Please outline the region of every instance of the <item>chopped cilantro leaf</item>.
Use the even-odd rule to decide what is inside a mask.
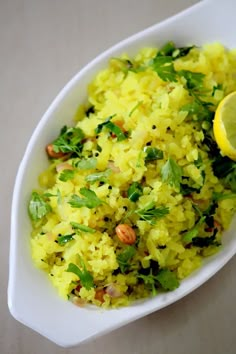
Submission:
[[[75,194],[73,194],[69,202],[68,203],[72,206],[70,207],[77,208],[86,207],[90,209],[94,208],[104,203],[103,202],[103,201],[98,198],[95,192],[91,190],[84,187],[80,189],[80,194],[84,196],[86,198],[82,198]]]
[[[222,84],[218,84],[214,86],[213,87],[212,92],[212,96],[214,96],[216,91],[219,90],[219,91],[223,91],[223,85]]]
[[[177,59],[184,56],[188,55],[190,51],[194,48],[196,47],[193,44],[192,46],[188,46],[184,47],[176,48],[177,49],[173,51],[172,56],[175,59]]]
[[[95,130],[96,134],[98,134],[104,129],[102,128],[106,128],[117,137],[117,141],[121,141],[127,139],[127,134],[123,132],[121,128],[117,125],[112,122],[111,123],[111,119],[115,116],[115,114],[110,116],[102,123],[98,124],[98,125]]]
[[[174,43],[175,42],[169,41],[158,51],[157,56],[172,56],[173,59],[176,59],[187,55],[195,46],[189,46],[176,48],[176,47]]]
[[[46,202],[45,201],[42,196],[40,196],[37,192],[33,192],[29,203],[29,213],[32,220],[37,221],[39,220],[49,212],[51,211],[51,209],[50,205]]]
[[[57,240],[59,245],[61,245],[62,246],[71,241],[75,239],[74,238],[73,236],[76,234],[74,233],[71,234],[58,236]]]
[[[131,117],[135,110],[139,109],[138,108],[142,103],[142,101],[139,101],[131,110],[129,113],[129,117]]]
[[[202,216],[192,229],[191,229],[184,234],[183,239],[184,242],[191,243],[193,239],[194,238],[198,235],[200,226],[202,225],[206,218],[205,216]]]
[[[81,152],[82,148],[82,140],[84,139],[84,135],[83,131],[79,128],[69,128],[65,127],[63,127],[59,136],[56,140],[53,141],[53,149],[56,153],[60,152],[67,153],[76,153],[77,155]]]
[[[74,178],[76,171],[77,170],[65,169],[60,173],[59,178],[59,180],[65,182]]]
[[[201,156],[199,153],[198,159],[194,160],[194,164],[197,168],[201,168],[203,165],[203,161]]]
[[[130,265],[130,261],[135,254],[136,252],[135,248],[132,246],[127,246],[124,251],[118,254],[116,258],[120,268],[121,272],[124,273],[129,269]]]
[[[179,281],[176,276],[175,273],[167,269],[161,269],[158,273],[157,275],[153,275],[152,270],[153,269],[151,269],[149,274],[145,275],[143,274],[139,274],[138,277],[139,278],[143,280],[145,285],[151,287],[153,297],[157,294],[157,288],[160,287],[165,290],[170,291],[174,290],[179,287]]]
[[[181,107],[181,111],[185,111],[189,113],[188,114],[193,116],[197,121],[204,121],[212,122],[213,116],[214,116],[214,112],[210,111],[202,102],[196,100],[192,102],[185,105]]]
[[[174,290],[179,287],[179,281],[176,276],[175,273],[167,269],[162,269],[158,274],[156,277],[156,278],[160,284],[163,289],[166,290],[170,291]]]
[[[223,200],[228,199],[236,198],[236,193],[227,193],[223,194],[221,193],[213,192],[213,196],[212,197],[214,201],[219,201]]]
[[[96,230],[85,225],[80,224],[76,222],[70,222],[71,225],[74,230],[79,230],[85,232],[91,233],[95,233],[96,231]]]
[[[142,194],[142,188],[141,184],[140,184],[137,182],[133,182],[128,189],[127,193],[128,195],[129,200],[134,201],[132,202],[136,202]]]
[[[126,139],[127,139],[127,134],[123,132],[121,128],[117,125],[110,121],[105,125],[106,128],[117,137],[117,141],[122,141]]]
[[[111,169],[108,169],[102,172],[96,172],[92,174],[86,176],[85,179],[87,182],[94,183],[97,181],[101,181],[106,183],[108,178],[110,175],[112,171]]]
[[[158,284],[157,283],[156,275],[155,277],[152,273],[152,269],[150,269],[150,273],[146,275],[144,274],[140,274],[139,273],[138,278],[143,280],[144,284],[149,288],[150,288],[152,292],[152,296],[158,295],[157,294],[157,290],[156,288]]]
[[[188,89],[195,91],[200,91],[204,88],[203,83],[204,77],[205,79],[205,74],[198,72],[194,72],[186,70],[180,70],[179,72],[178,70],[178,75],[184,77],[186,81],[186,85]]]
[[[163,81],[172,81],[176,82],[177,80],[177,72],[175,71],[172,57],[168,56],[156,56],[152,61],[152,67],[153,69]]]
[[[93,278],[91,274],[87,269],[81,257],[79,259],[81,268],[80,268],[76,265],[72,263],[70,263],[66,271],[69,272],[71,272],[75,274],[79,277],[81,285],[87,289],[88,290],[89,290],[94,287],[94,282]]]
[[[61,193],[59,189],[57,189],[57,193],[55,194],[50,193],[48,192],[43,194],[43,197],[49,198],[52,197],[57,197],[57,203],[60,204],[61,204],[62,200],[62,198]]]
[[[74,166],[77,168],[83,170],[87,170],[96,168],[97,163],[97,159],[94,157],[92,157],[87,159],[82,159],[78,161],[77,160],[74,164]]]
[[[170,41],[168,42],[160,48],[161,49],[157,52],[157,56],[159,57],[165,56],[163,57],[168,56],[172,56],[173,53],[176,49],[175,45],[173,41]]]
[[[154,202],[151,202],[144,208],[136,210],[135,213],[139,215],[141,219],[142,220],[146,221],[152,225],[155,225],[157,219],[159,219],[169,214],[169,208],[167,207],[162,206],[160,207],[156,207]]]
[[[182,177],[182,168],[171,158],[169,158],[161,170],[162,181],[167,183],[172,186],[178,188],[176,189],[180,189],[180,185]]]
[[[155,160],[159,159],[163,159],[163,151],[154,147],[145,147],[144,152],[146,153],[145,160],[146,162]]]
[[[103,127],[105,127],[111,120],[115,115],[116,117],[116,114],[114,114],[110,116],[104,120],[105,121],[97,125],[97,127],[95,129],[96,134],[98,134],[102,131]]]

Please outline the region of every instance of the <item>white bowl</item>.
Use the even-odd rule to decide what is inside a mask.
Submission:
[[[159,24],[151,27],[119,43],[99,56],[78,73],[63,89],[46,112],[37,127],[29,143],[19,169],[15,185],[12,209],[10,260],[10,269],[8,293],[8,301],[10,312],[16,319],[59,345],[66,347],[74,346],[93,337],[103,334],[166,306],[182,298],[205,282],[227,263],[236,251],[236,239],[232,228],[236,226],[235,218],[231,228],[224,236],[223,248],[220,253],[212,257],[208,258],[204,266],[182,282],[180,287],[174,291],[143,301],[135,303],[131,306],[115,310],[106,310],[76,307],[72,304],[60,298],[44,273],[35,268],[31,259],[29,240],[31,227],[27,211],[27,206],[31,191],[35,186],[39,174],[47,165],[47,158],[43,147],[56,136],[61,127],[65,124],[69,125],[68,117],[72,117],[78,105],[78,98],[81,102],[85,99],[87,85],[96,72],[106,66],[108,58],[127,52],[131,55],[137,53],[139,49],[145,46],[159,46],[171,39],[179,46],[190,44],[196,44],[200,45],[207,42],[219,41],[229,47],[236,47],[235,28],[235,16],[236,4],[235,0],[206,0]]]

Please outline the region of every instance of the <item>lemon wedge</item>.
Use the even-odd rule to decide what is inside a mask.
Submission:
[[[214,119],[213,124],[213,130],[216,142],[220,149],[223,155],[227,156],[232,159],[236,161],[236,90],[228,95],[221,101],[216,110]]]

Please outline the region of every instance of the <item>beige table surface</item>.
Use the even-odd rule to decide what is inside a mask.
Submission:
[[[67,349],[60,348],[11,318],[7,306],[8,258],[10,230],[10,207],[15,175],[30,135],[51,101],[68,80],[84,65],[95,56],[116,42],[197,2],[196,0],[63,0],[0,0],[0,145],[1,166],[0,171],[0,222],[1,228],[0,241],[0,354],[79,353],[116,354],[121,353],[154,354],[236,354],[236,309],[235,305],[236,291],[236,258],[232,259],[217,275],[196,291],[175,304],[84,345],[79,348]]]

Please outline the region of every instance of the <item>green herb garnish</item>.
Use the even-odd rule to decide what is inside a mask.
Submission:
[[[180,185],[182,177],[182,168],[171,158],[169,158],[161,170],[162,181],[167,183],[172,186],[178,188],[176,189],[180,189]]]
[[[73,179],[76,173],[76,170],[66,169],[64,169],[60,174],[59,176],[59,180],[65,182],[69,180]]]
[[[151,202],[144,208],[136,210],[135,213],[139,215],[140,219],[146,221],[152,225],[155,225],[157,220],[169,214],[169,208],[167,207],[162,206],[160,207],[156,207],[154,202]]]
[[[77,208],[86,207],[90,209],[94,208],[104,203],[103,201],[98,198],[95,192],[91,190],[84,187],[80,189],[80,194],[84,196],[84,198],[82,198],[75,194],[73,194],[69,202],[68,203],[72,206],[70,207]]]
[[[87,269],[84,262],[80,256],[79,258],[80,268],[76,265],[72,263],[70,263],[66,271],[69,272],[71,272],[75,274],[79,277],[81,285],[87,289],[88,290],[89,290],[95,287],[93,277],[91,274]]]
[[[127,134],[123,132],[121,128],[117,125],[112,122],[111,123],[111,119],[115,116],[115,114],[113,115],[108,117],[104,122],[99,124],[95,130],[96,134],[98,134],[105,128],[107,129],[117,137],[117,141],[121,141],[127,139]]]
[[[108,169],[102,172],[96,172],[92,174],[86,176],[85,179],[87,182],[94,183],[97,181],[103,182],[106,183],[108,178],[110,175],[112,171],[111,169]]]
[[[144,284],[150,286],[152,290],[152,294],[154,297],[157,293],[157,288],[160,287],[164,290],[171,291],[172,291],[179,287],[179,281],[174,272],[171,271],[167,269],[161,269],[158,273],[157,275],[153,275],[152,270],[151,268],[150,273],[151,274],[145,275],[141,274],[137,277],[140,278],[144,281]]]
[[[38,192],[33,192],[29,203],[29,213],[32,220],[37,221],[39,220],[51,211],[51,206],[46,202],[45,202],[44,198],[37,193]]]
[[[130,261],[135,254],[136,253],[136,249],[132,246],[127,246],[124,251],[117,255],[117,261],[119,265],[121,272],[124,273],[130,268]]]
[[[172,57],[168,56],[157,56],[153,59],[152,63],[152,67],[153,69],[163,81],[177,82],[177,73],[174,68],[173,59]]]
[[[172,291],[179,287],[179,281],[176,276],[175,273],[167,269],[162,269],[158,274],[156,277],[161,286],[164,290]]]
[[[59,245],[61,245],[62,246],[71,241],[75,239],[74,238],[73,235],[74,237],[75,233],[71,233],[73,234],[63,235],[58,236],[57,240]]]
[[[201,218],[199,220],[192,229],[191,229],[184,234],[183,239],[184,242],[191,243],[193,239],[194,238],[199,234],[199,230],[201,225],[202,225],[206,218],[205,216],[201,216]]]
[[[97,164],[97,159],[94,157],[93,157],[86,159],[82,159],[74,163],[74,166],[79,169],[83,170],[87,170],[96,168]]]
[[[140,101],[130,110],[132,111],[130,111],[128,116],[131,117],[135,110],[139,109],[138,108],[142,103],[142,101]]]
[[[80,224],[76,222],[70,222],[71,225],[74,230],[79,230],[85,232],[91,233],[95,233],[96,231],[96,230],[85,225]]]
[[[157,56],[172,56],[172,57],[174,60],[181,57],[185,56],[196,46],[189,46],[176,48],[176,47],[173,41],[169,41],[162,47],[160,49],[157,54]]]
[[[59,189],[57,189],[57,193],[55,194],[50,193],[48,192],[43,194],[43,197],[49,198],[52,197],[57,197],[57,203],[60,204],[61,204],[62,200],[62,198],[61,193]]]
[[[128,192],[127,192],[129,200],[130,200],[134,202],[136,202],[142,194],[142,188],[141,184],[140,184],[137,182],[133,182],[128,189]]]
[[[53,141],[52,146],[53,144],[53,149],[56,153],[60,152],[67,153],[73,153],[80,154],[83,145],[82,144],[82,140],[84,139],[84,135],[83,131],[79,128],[68,128],[64,126],[61,131],[60,135],[57,139]]]
[[[144,152],[146,153],[145,160],[146,162],[160,159],[163,159],[163,151],[154,147],[145,147]]]
[[[212,197],[214,201],[219,201],[227,199],[231,199],[236,198],[236,193],[227,193],[223,194],[221,193],[213,192],[213,193]]]

